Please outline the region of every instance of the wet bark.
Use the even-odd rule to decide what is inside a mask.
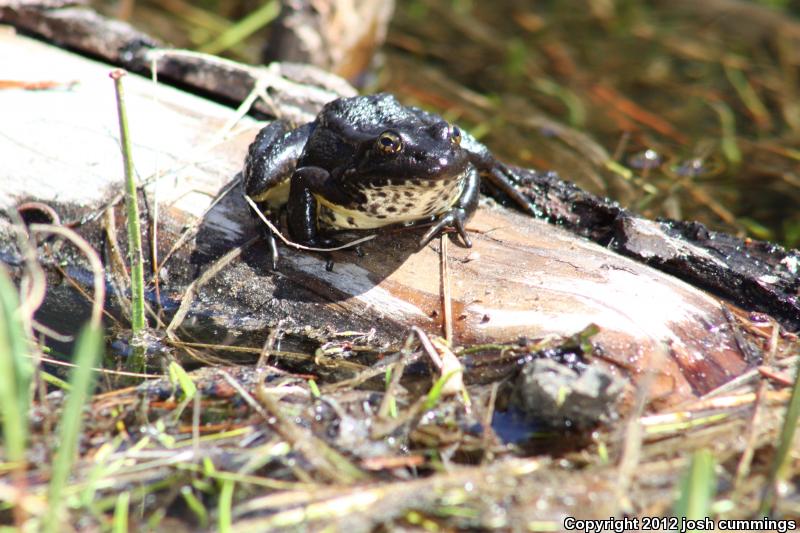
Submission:
[[[652,221],[639,217],[607,198],[602,198],[582,190],[552,174],[527,171],[527,195],[545,219],[620,253],[727,299],[746,309],[763,312],[778,318],[788,329],[800,330],[800,250],[788,250],[769,242],[738,238],[725,233],[712,231],[698,222],[667,220]]]
[[[367,73],[377,49],[383,44],[394,7],[394,0],[282,0],[281,5],[281,14],[272,26],[272,32],[265,46],[263,57],[264,64],[276,61],[287,61],[310,64],[341,76],[353,83],[357,83]]]

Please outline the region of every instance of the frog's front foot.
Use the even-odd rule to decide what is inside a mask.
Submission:
[[[457,231],[466,247],[472,247],[472,243],[465,229],[466,222],[470,214],[463,208],[455,207],[437,219],[433,226],[427,231],[420,241],[420,248],[426,246],[432,239],[438,235],[445,229],[452,226]]]

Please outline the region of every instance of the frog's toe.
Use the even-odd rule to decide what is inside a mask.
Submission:
[[[461,208],[454,208],[439,218],[436,222],[425,234],[420,241],[420,248],[425,246],[435,237],[448,227],[453,227],[457,231],[466,247],[472,247],[472,243],[465,229],[465,224],[469,216],[466,210]]]
[[[486,175],[491,186],[504,193],[523,211],[532,216],[538,216],[537,210],[529,198],[517,187],[526,180],[516,171],[500,163],[496,163],[495,167]]]
[[[272,270],[277,271],[278,262],[279,258],[279,254],[276,240],[274,235],[271,231],[270,233],[263,235],[267,245],[267,249],[270,255],[271,260]]]

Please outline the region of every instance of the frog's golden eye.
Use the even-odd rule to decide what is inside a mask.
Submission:
[[[402,147],[402,141],[399,135],[393,131],[387,130],[380,134],[376,143],[378,148],[385,153],[396,153],[400,151]]]
[[[461,139],[462,137],[460,129],[456,126],[455,125],[451,126],[451,139],[452,143],[456,145],[460,145]]]

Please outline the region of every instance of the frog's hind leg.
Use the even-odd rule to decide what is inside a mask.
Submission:
[[[492,188],[505,194],[523,211],[534,216],[537,214],[533,205],[525,195],[517,188],[517,184],[521,181],[517,173],[494,157],[487,147],[478,141],[469,133],[462,131],[460,146],[470,154],[470,160],[479,170],[482,176],[486,178],[488,183]]]
[[[255,202],[264,215],[274,226],[278,228],[280,212],[288,201],[290,178],[297,165],[297,161],[312,130],[312,124],[307,124],[295,129],[286,121],[276,120],[264,127],[258,134],[249,148],[242,174],[245,194]],[[273,269],[277,269],[277,264],[279,255],[275,235],[272,229],[261,223],[262,231],[271,258]]]
[[[492,167],[485,171],[485,175],[490,186],[507,195],[522,210],[528,214],[533,216],[537,216],[537,212],[535,208],[528,198],[520,191],[516,185],[520,180],[514,171],[504,164],[496,161]]]
[[[292,129],[290,124],[283,120],[276,120],[264,127],[258,134],[249,147],[243,170],[243,181],[246,193],[257,202],[267,201],[268,197],[273,196],[284,205],[288,194],[288,185],[280,199],[274,190],[278,186],[289,179],[297,166],[297,162],[312,130],[312,123]]]

